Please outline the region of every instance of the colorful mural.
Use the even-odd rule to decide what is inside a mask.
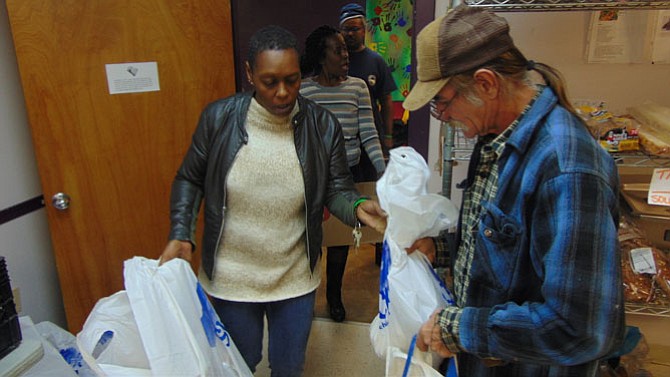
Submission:
[[[412,29],[414,0],[366,0],[367,28],[366,42],[369,48],[382,55],[392,70],[392,74],[398,89],[391,94],[394,101],[403,101],[409,92],[410,86]]]

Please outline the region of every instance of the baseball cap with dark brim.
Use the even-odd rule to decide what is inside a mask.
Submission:
[[[472,7],[463,4],[450,11],[434,20],[421,30],[416,39],[417,81],[402,104],[404,108],[411,111],[416,110],[427,104],[448,82],[450,78],[456,75],[478,67],[515,47],[509,32],[509,26],[504,18],[500,17],[489,11],[482,8]]]

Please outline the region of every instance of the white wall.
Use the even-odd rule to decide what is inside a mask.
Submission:
[[[510,24],[511,34],[516,44],[527,58],[553,66],[562,72],[567,84],[568,94],[571,100],[588,99],[605,101],[610,110],[618,114],[625,112],[626,108],[648,99],[670,107],[670,64],[586,64],[584,56],[589,19],[591,12],[581,11],[566,11],[564,12],[502,12],[498,14],[506,18]],[[431,125],[428,166],[432,166],[437,162],[439,149],[438,141],[439,123],[433,120]],[[437,192],[441,190],[441,177],[436,173],[429,183],[430,192]],[[465,175],[463,163],[454,170],[454,183],[462,180]],[[444,1],[437,0],[438,15],[442,13],[446,6]],[[638,10],[634,12],[648,12]]]
[[[20,291],[21,311],[18,315],[29,315],[35,323],[48,320],[64,328],[66,324],[60,289],[48,229],[45,210],[41,209],[0,225],[0,255],[5,257],[12,287]],[[39,179],[14,50],[6,9],[3,3],[0,7],[0,89],[0,158],[0,210],[10,207],[42,194]]]

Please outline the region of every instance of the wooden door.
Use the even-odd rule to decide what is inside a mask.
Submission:
[[[123,261],[136,255],[157,258],[166,244],[169,225],[169,194],[171,181],[186,149],[202,108],[209,102],[234,93],[234,68],[230,3],[224,0],[6,0],[43,190],[69,330],[77,333],[97,300],[123,289]],[[105,65],[130,62],[156,62],[160,91],[110,94]],[[51,205],[51,196],[60,192],[68,194],[72,201],[66,210],[58,210]]]

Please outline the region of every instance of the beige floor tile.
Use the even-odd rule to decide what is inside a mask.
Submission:
[[[384,376],[384,361],[375,355],[369,339],[369,324],[365,323],[351,322],[336,323],[328,319],[316,318],[313,323],[308,346],[304,376],[309,377],[367,377]],[[270,377],[270,372],[267,360],[263,359],[255,374],[256,377]]]

